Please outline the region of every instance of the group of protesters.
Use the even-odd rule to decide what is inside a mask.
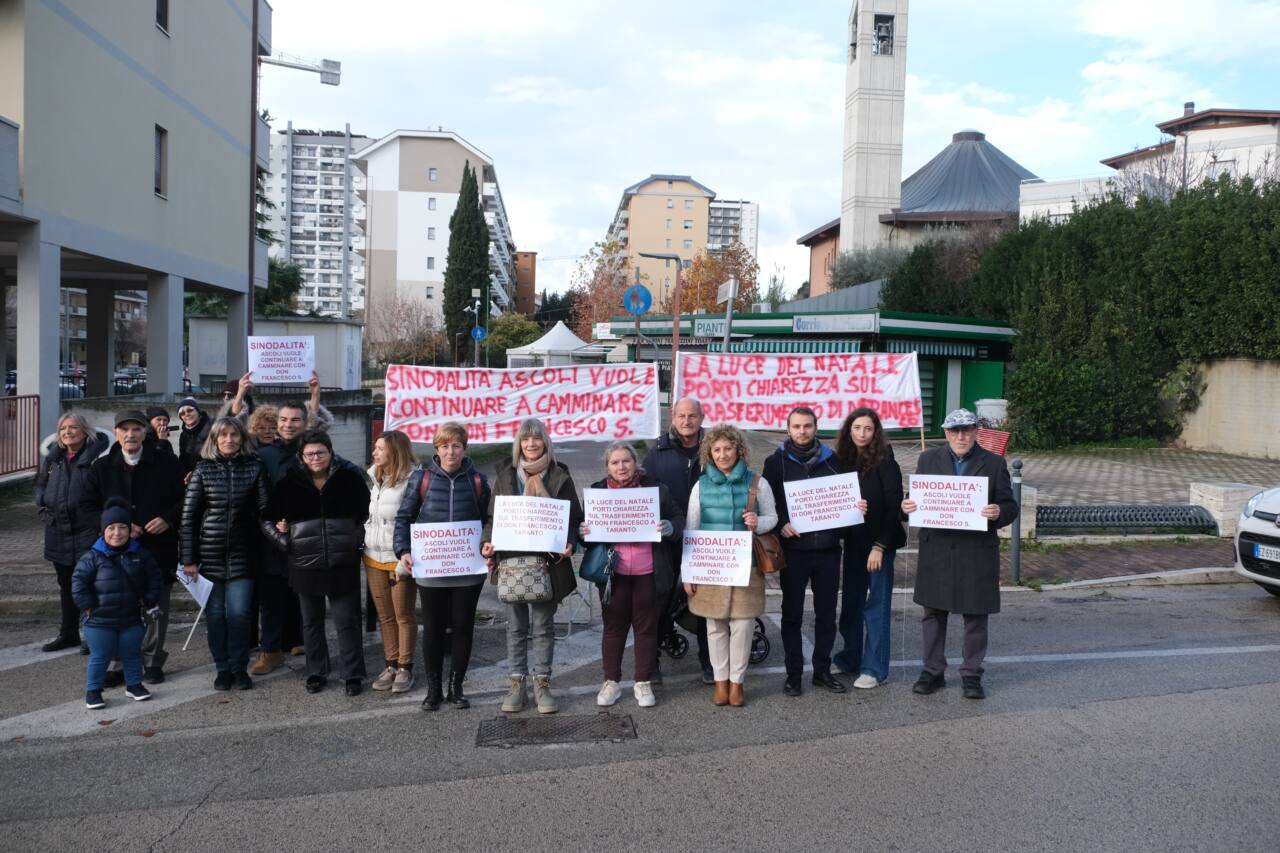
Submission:
[[[104,708],[103,690],[121,685],[134,701],[151,698],[147,685],[163,682],[172,583],[207,581],[206,628],[217,690],[246,690],[292,655],[305,654],[305,689],[324,691],[332,669],[324,624],[330,614],[338,640],[338,673],[348,696],[360,695],[367,677],[361,633],[362,571],[380,628],[385,666],[369,685],[376,691],[404,694],[425,681],[424,710],[469,706],[464,689],[483,584],[513,572],[546,590],[506,601],[509,688],[500,709],[516,714],[531,704],[544,715],[559,710],[551,685],[557,607],[578,588],[572,557],[592,530],[568,467],[557,459],[545,424],[525,419],[490,482],[469,459],[467,426],[453,421],[435,427],[431,457],[419,464],[406,434],[392,430],[376,439],[367,471],[335,454],[315,377],[308,402],[254,407],[248,373],[212,418],[190,397],[178,403],[179,433],[175,451],[167,410],[122,411],[110,436],[71,411],[60,418],[37,478],[36,501],[46,525],[45,556],[55,566],[63,604],[59,632],[46,651],[76,647],[87,655],[86,707]],[[610,707],[621,699],[622,661],[629,634],[634,636],[634,697],[641,708],[656,705],[654,686],[663,682],[658,649],[675,612],[686,609],[696,634],[701,677],[717,706],[741,707],[755,622],[765,609],[765,567],[754,563],[746,586],[694,585],[680,576],[684,530],[775,532],[781,542],[782,638],[785,654],[785,696],[802,696],[805,659],[802,631],[807,590],[813,597],[812,685],[838,694],[848,690],[834,669],[854,677],[853,688],[872,689],[888,680],[895,553],[906,541],[905,521],[918,507],[903,491],[902,474],[877,413],[866,407],[848,413],[830,449],[817,438],[818,416],[802,405],[788,415],[786,440],[753,472],[745,434],[727,423],[705,427],[702,405],[687,397],[672,406],[671,425],[642,459],[629,443],[609,444],[595,489],[658,488],[658,542],[608,542],[612,573],[601,593],[603,677],[596,704]],[[922,453],[916,472],[988,477],[987,531],[921,529],[914,600],[923,607],[924,667],[913,689],[925,695],[944,686],[946,624],[951,612],[964,620],[963,695],[981,699],[987,616],[999,610],[997,528],[1011,523],[1017,512],[1003,459],[976,445],[974,415],[957,409],[943,423],[948,444]],[[500,551],[494,547],[494,505],[501,496],[555,498],[569,506],[564,550],[553,554]],[[801,533],[790,521],[786,482],[856,473],[863,524]],[[487,573],[439,577],[414,570],[413,524],[477,521]],[[420,602],[423,658],[414,673]]]

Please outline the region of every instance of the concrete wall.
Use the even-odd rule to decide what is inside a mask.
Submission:
[[[1276,429],[1274,416],[1280,409],[1280,361],[1262,361],[1239,359],[1229,359],[1204,364],[1204,379],[1207,386],[1198,409],[1186,417],[1178,443],[1191,449],[1213,451],[1264,458],[1280,458],[1280,433]]]
[[[322,386],[356,390],[361,384],[360,370],[363,328],[358,323],[327,319],[319,321],[313,319],[255,318],[253,333],[257,336],[314,336],[316,340],[316,367]],[[189,373],[192,384],[202,384],[202,375],[226,375],[226,320],[217,318],[191,317],[188,322],[189,342]]]

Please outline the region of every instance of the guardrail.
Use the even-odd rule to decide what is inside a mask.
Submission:
[[[38,395],[0,397],[0,476],[37,469],[40,461],[39,445],[41,438],[39,432],[40,400]]]

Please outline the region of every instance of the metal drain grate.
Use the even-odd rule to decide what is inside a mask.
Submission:
[[[630,715],[593,714],[589,715],[560,715],[544,717],[503,717],[482,721],[479,725],[476,738],[476,747],[515,747],[612,741],[616,742],[637,737],[634,723]]]

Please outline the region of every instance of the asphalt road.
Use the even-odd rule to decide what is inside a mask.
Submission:
[[[403,698],[305,694],[300,673],[282,669],[245,693],[215,694],[201,629],[188,652],[177,652],[152,703],[126,703],[120,690],[108,691],[109,708],[91,713],[80,704],[84,659],[72,653],[46,659],[26,646],[44,637],[36,621],[0,621],[0,850],[376,850],[438,845],[454,849],[543,849],[1206,850],[1275,850],[1280,824],[1274,792],[1280,779],[1280,601],[1247,584],[1006,594],[1004,614],[993,618],[987,701],[963,700],[955,676],[940,696],[911,695],[919,648],[917,613],[902,595],[896,605],[892,679],[880,689],[837,696],[808,689],[798,700],[782,696],[781,645],[771,623],[772,656],[748,672],[746,709],[716,709],[696,677],[695,655],[664,662],[667,675],[656,709],[638,709],[628,691],[611,713],[634,720],[635,740],[508,748],[476,747],[477,725],[495,717],[504,654],[501,625],[480,628],[470,711],[420,712],[421,689]],[[556,684],[568,715],[592,715],[599,680],[598,635],[589,627],[558,647]],[[367,646],[371,669],[380,649]]]

